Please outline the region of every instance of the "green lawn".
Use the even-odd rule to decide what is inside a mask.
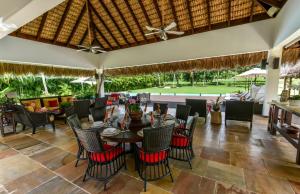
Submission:
[[[133,90],[129,92],[140,93],[144,92],[155,93],[176,93],[195,94],[200,94],[198,93],[205,94],[218,94],[233,93],[239,91],[243,91],[246,89],[242,87],[232,87],[221,85],[223,86],[193,86],[195,87],[189,86],[184,86],[176,88],[158,88],[158,87],[142,89],[134,90]]]

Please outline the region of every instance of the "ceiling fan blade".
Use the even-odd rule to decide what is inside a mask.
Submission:
[[[176,27],[178,25],[174,22],[171,23],[163,29],[166,31],[167,31],[172,29]]]
[[[159,34],[161,32],[149,32],[151,33],[146,33],[145,36],[156,35],[154,34]]]
[[[78,52],[85,51],[89,51],[89,49],[88,48],[85,48],[76,50]]]
[[[90,48],[97,49],[102,49],[102,47],[98,46],[93,46]]]
[[[166,33],[170,34],[179,35],[183,35],[184,33],[185,32],[175,31],[166,31]]]
[[[105,51],[105,50],[101,48],[102,49],[94,49],[92,50],[97,52],[104,53],[108,51]]]
[[[89,47],[87,46],[81,45],[77,45],[78,48],[82,48],[89,49]]]
[[[146,26],[146,29],[149,31],[159,31],[160,29],[148,26]]]

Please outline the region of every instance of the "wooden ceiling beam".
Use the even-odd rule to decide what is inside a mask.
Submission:
[[[144,40],[147,42],[147,39],[139,22],[136,17],[136,16],[133,11],[128,1],[126,0],[124,0],[124,2],[126,6],[129,10],[129,11],[135,22],[139,30],[142,35]]]
[[[163,21],[161,11],[160,12],[159,6],[157,0],[153,0],[153,5],[154,3],[155,10],[159,18],[160,23],[161,27],[163,25]]]
[[[108,44],[111,51],[113,47],[107,39],[103,34],[96,24],[94,23],[95,28],[96,32],[102,37],[102,39],[106,42],[107,46]]]
[[[172,11],[172,15],[176,24],[177,24],[178,29],[180,30],[178,19],[175,8],[173,1],[174,0],[169,0],[168,2],[170,5]]]
[[[209,0],[206,0],[207,13],[208,23],[208,27],[210,31],[211,29],[211,14]]]
[[[88,33],[88,29],[87,27],[84,33],[79,42],[79,45],[82,45]]]
[[[57,41],[57,39],[61,31],[66,18],[72,4],[73,0],[69,0],[63,14],[58,27],[55,33],[55,35],[53,41],[54,45]]]
[[[111,1],[114,7],[117,11],[117,12],[120,17],[122,21],[125,25],[132,38],[133,38],[136,44],[138,41],[136,38],[136,36],[135,36],[127,22],[118,6],[115,2],[114,0],[112,1]],[[126,1],[128,0],[124,0]]]
[[[108,15],[110,19],[113,23],[114,25],[117,29],[119,33],[127,45],[131,45],[130,44],[123,32],[120,28],[120,26],[119,26],[110,12],[110,11],[102,0],[98,0],[98,1],[102,7]]]
[[[191,27],[192,32],[194,32],[194,28],[193,17],[191,11],[191,9],[190,0],[186,0],[188,15]]]
[[[255,1],[256,0],[252,0],[251,8],[250,13],[249,22],[252,22],[254,13]]]
[[[47,12],[43,14],[41,22],[37,33],[36,40],[40,40],[40,37],[45,24],[48,13],[49,12]]]
[[[150,19],[144,6],[142,2],[140,1],[142,0],[137,0],[138,3],[141,8],[143,14],[146,19],[147,22],[149,26],[152,26],[152,23]],[[154,34],[153,36],[156,41],[158,40],[156,36]]]
[[[227,26],[230,26],[231,18],[231,0],[228,0],[228,13],[227,22]]]
[[[262,2],[271,6],[277,7],[278,8],[282,8],[284,4],[284,2],[280,2],[277,0],[256,0]]]
[[[116,38],[109,29],[108,27],[101,17],[97,11],[90,2],[89,5],[90,3],[90,7],[95,15],[96,15],[97,18],[101,23],[104,27],[105,29],[109,34],[112,38],[119,48],[121,48],[120,44]]]
[[[82,19],[82,16],[83,18],[85,11],[86,13],[86,3],[85,3],[81,10],[81,11],[76,21],[74,26],[73,27],[71,32],[67,40],[66,45],[69,46],[72,39],[75,33],[76,32],[79,25]]]

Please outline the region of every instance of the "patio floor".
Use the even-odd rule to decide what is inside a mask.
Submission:
[[[275,193],[279,194],[300,193],[300,167],[295,164],[296,150],[280,136],[272,137],[266,130],[267,119],[255,115],[253,129],[249,133],[248,123],[234,122],[228,122],[228,127],[208,124],[204,127],[196,130],[194,136],[194,146],[196,157],[192,160],[193,167],[191,171],[187,163],[171,160],[171,166],[175,180],[173,184],[168,176],[160,181],[149,182],[147,193],[175,193],[184,194],[195,193],[199,194],[254,193]],[[82,179],[87,163],[82,161],[76,169],[74,166],[76,157],[77,145],[72,132],[70,128],[62,122],[58,122],[55,134],[51,128],[39,129],[36,135],[31,135],[31,130],[27,130],[18,134],[0,138],[0,193],[62,193],[126,193],[130,194],[143,193],[143,183],[134,169],[132,156],[127,157],[128,170],[124,169],[108,183],[108,190],[103,192],[103,183],[89,179],[83,183]]]

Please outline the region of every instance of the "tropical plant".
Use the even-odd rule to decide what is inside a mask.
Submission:
[[[221,103],[220,98],[219,96],[216,100],[216,101],[213,102],[213,106],[212,107],[213,111],[218,112],[220,111],[220,106],[222,102]]]
[[[135,104],[129,104],[128,107],[129,112],[141,112],[141,108],[139,104],[137,103]]]
[[[65,109],[71,107],[72,105],[72,103],[70,102],[61,102],[59,106],[61,109]]]

